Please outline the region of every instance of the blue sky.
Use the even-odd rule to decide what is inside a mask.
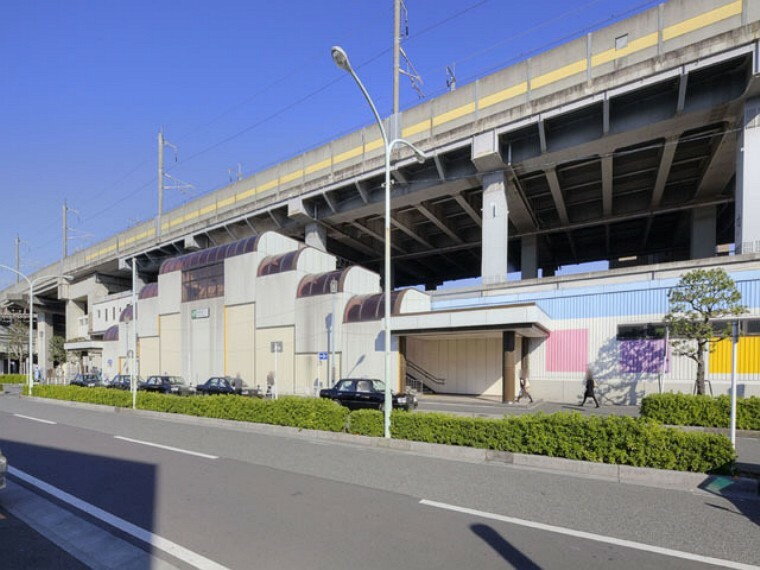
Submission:
[[[166,210],[229,183],[228,169],[241,165],[245,176],[374,121],[352,80],[331,63],[330,46],[343,45],[384,117],[391,109],[392,0],[196,1],[41,1],[5,3],[0,24],[0,190],[3,218],[0,228],[0,264],[15,264],[15,235],[21,235],[21,271],[29,273],[61,258],[61,211],[64,198],[79,215],[70,214],[70,252],[88,246],[134,224],[154,217],[156,210],[156,137],[159,126],[179,150],[177,163],[170,152],[166,159],[172,175],[195,186],[188,194],[170,190],[165,197]],[[410,33],[403,46],[423,79],[425,95],[432,98],[446,90],[445,66],[454,64],[459,86],[568,39],[656,5],[644,0],[511,1],[503,0],[407,0]],[[404,109],[420,102],[407,82],[402,82],[401,104]],[[0,287],[16,280],[13,275],[0,271]]]

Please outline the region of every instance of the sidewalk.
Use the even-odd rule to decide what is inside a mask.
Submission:
[[[86,570],[88,567],[44,537],[22,521],[10,514],[0,505],[0,559],[2,563],[2,567],[10,570],[23,569],[80,570]]]

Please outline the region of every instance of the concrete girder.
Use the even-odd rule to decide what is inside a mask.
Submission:
[[[456,243],[463,243],[463,240],[457,234],[455,230],[450,227],[447,223],[442,220],[443,216],[439,206],[429,203],[422,202],[416,206],[416,209],[451,239]]]
[[[480,186],[476,177],[452,180],[442,184],[436,182],[412,183],[392,196],[392,209],[414,208],[420,202],[447,196],[452,196],[465,190]],[[382,215],[383,207],[383,202],[363,204],[359,198],[354,204],[345,204],[341,211],[329,217],[332,223],[346,223],[359,218],[375,215]]]
[[[455,195],[454,198],[457,203],[470,217],[475,223],[478,227],[482,227],[482,219],[480,215],[476,211],[469,203],[465,197],[461,193]]]
[[[661,122],[622,132],[610,134],[604,137],[553,152],[529,158],[513,165],[516,173],[520,175],[547,169],[547,165],[556,166],[564,163],[577,161],[582,157],[602,156],[614,153],[615,149],[633,147],[649,141],[665,138],[678,137],[684,132],[697,126],[726,121],[733,122],[740,116],[739,104],[733,103],[713,108],[682,114]]]
[[[380,243],[384,244],[385,240],[384,236],[374,231],[367,226],[354,221],[355,222],[349,222],[351,226],[368,235],[373,238]],[[400,253],[406,253],[406,250],[400,246],[391,242],[391,248],[396,251]]]
[[[651,210],[659,207],[663,196],[667,180],[669,176],[678,143],[679,136],[673,136],[666,139],[665,143],[662,150],[659,167],[650,205]]]
[[[555,168],[553,167],[546,170],[545,174],[559,218],[562,224],[569,225],[569,218],[568,216],[565,202]]]
[[[356,180],[354,184],[356,188],[359,195],[364,203],[365,204],[369,204],[369,194],[366,188],[365,182],[361,180]]]
[[[401,184],[408,184],[408,180],[404,174],[399,170],[393,170],[391,173],[393,180]]]
[[[411,228],[411,223],[401,218],[408,217],[400,213],[395,216],[392,216],[391,221],[392,226],[395,227],[411,238],[419,243],[429,250],[435,249],[431,243],[421,236]]]
[[[333,225],[326,223],[324,224],[328,231],[335,235],[337,240],[347,243],[353,248],[367,255],[374,256],[378,255],[379,252],[361,242]]]
[[[446,178],[446,174],[444,166],[441,157],[436,153],[433,158],[438,174],[440,180],[445,182]]]
[[[325,201],[332,212],[333,214],[337,212],[338,210],[337,205],[334,199],[331,197],[329,192],[325,192],[323,195]]]
[[[704,173],[693,198],[695,200],[708,199],[717,195],[727,186],[734,174],[737,154],[737,142],[736,133],[726,130],[718,139],[708,165]]]
[[[509,211],[509,220],[511,220],[518,232],[529,232],[535,230],[538,226],[537,222],[529,206],[518,177],[510,166],[506,180],[506,186],[507,200]]]
[[[608,216],[612,214],[613,188],[613,159],[611,155],[605,155],[601,160],[602,184],[602,192],[603,212],[604,216]]]

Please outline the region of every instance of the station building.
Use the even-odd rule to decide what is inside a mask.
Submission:
[[[738,352],[739,389],[742,395],[760,395],[760,259],[750,255],[510,282],[483,288],[444,289],[433,292],[405,289],[392,292],[392,386],[448,394],[473,395],[509,401],[516,397],[520,373],[528,374],[534,398],[575,403],[582,392],[584,371],[591,367],[599,385],[599,393],[606,403],[638,404],[644,395],[662,390],[692,392],[697,365],[689,359],[672,354],[666,343],[663,318],[668,309],[667,295],[683,273],[696,267],[725,267],[736,282],[751,318],[744,321]],[[273,232],[169,259],[162,264],[157,282],[145,285],[139,293],[136,320],[129,305],[102,339],[106,374],[128,373],[131,328],[137,321],[139,374],[143,376],[162,373],[183,376],[192,386],[218,374],[241,378],[247,385],[275,389],[280,394],[311,395],[340,377],[384,377],[384,300],[378,275],[357,265],[336,269],[336,257]],[[708,357],[708,385],[715,394],[728,391],[731,366],[731,342],[723,340]]]

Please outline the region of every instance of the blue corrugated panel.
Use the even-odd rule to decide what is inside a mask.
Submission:
[[[482,297],[475,297],[467,299],[433,300],[432,310],[442,310],[455,308],[510,304],[531,302],[536,304],[553,319],[586,318],[596,318],[616,316],[630,316],[663,313],[668,312],[668,293],[679,281],[674,278],[572,289]],[[760,308],[760,271],[747,271],[732,274],[742,295],[742,301],[748,308]]]

